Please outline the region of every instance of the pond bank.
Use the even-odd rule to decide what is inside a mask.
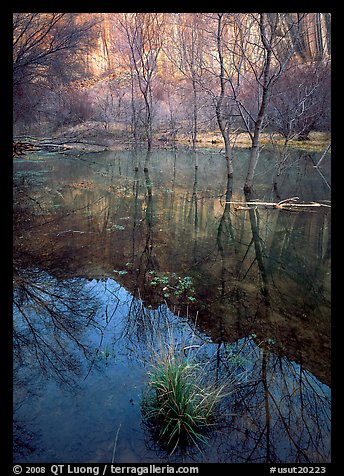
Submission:
[[[62,152],[72,150],[87,152],[99,152],[109,150],[118,150],[123,149],[123,144],[126,144],[126,148],[133,148],[134,144],[128,131],[125,130],[117,125],[112,125],[105,129],[101,124],[88,122],[67,128],[63,133],[50,134],[52,136],[36,137],[26,135],[14,136],[14,143],[21,142],[37,148]],[[288,141],[288,148],[296,148],[317,151],[321,151],[325,149],[331,141],[330,133],[314,131],[310,133],[309,140],[300,141],[296,138]],[[185,134],[179,134],[174,141],[168,131],[156,131],[153,143],[154,149],[169,149],[174,147],[191,148],[192,142],[189,135]],[[197,148],[202,149],[220,150],[224,147],[222,138],[220,133],[216,131],[208,131],[198,133]],[[261,141],[261,145],[265,147],[282,147],[284,144],[284,139],[278,134],[262,133]],[[238,134],[233,134],[233,145],[238,148],[251,148],[251,141],[249,136],[245,131]],[[144,147],[145,142],[142,138],[137,144],[140,147]]]

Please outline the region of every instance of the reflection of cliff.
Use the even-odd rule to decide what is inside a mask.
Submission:
[[[196,179],[194,188],[155,189],[150,174],[145,177],[136,177],[131,186],[103,189],[94,186],[87,189],[68,188],[63,191],[63,207],[54,212],[47,208],[44,216],[31,215],[29,229],[15,236],[15,259],[24,266],[35,265],[57,276],[110,277],[120,281],[131,293],[140,293],[146,304],[155,307],[164,300],[161,286],[152,286],[147,271],[193,277],[196,302],[189,305],[189,314],[194,316],[198,310],[198,325],[216,341],[227,340],[231,342],[254,332],[263,343],[268,339],[275,342],[275,350],[300,362],[325,382],[329,382],[330,375],[329,364],[330,341],[329,328],[329,279],[328,274],[330,241],[327,215],[323,213],[300,214],[274,210],[252,210],[251,215],[246,211],[232,209],[226,203],[224,192],[220,197],[209,191],[198,191]],[[184,305],[174,296],[168,296],[170,306]]]

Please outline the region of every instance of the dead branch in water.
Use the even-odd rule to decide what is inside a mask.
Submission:
[[[260,206],[265,208],[286,209],[307,208],[322,207],[331,208],[330,204],[316,202],[304,203],[296,203],[299,199],[299,197],[294,197],[286,199],[276,202],[252,201],[243,202],[237,201],[228,201],[224,203],[234,204],[234,209],[239,210],[249,210],[252,206],[256,207]]]
[[[13,141],[13,157],[21,157],[19,156],[25,155],[26,152],[31,151],[37,150],[34,144],[27,142],[23,142]]]

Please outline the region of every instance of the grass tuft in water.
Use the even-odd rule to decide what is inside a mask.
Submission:
[[[145,419],[154,426],[159,442],[172,454],[180,446],[185,446],[199,442],[207,443],[206,432],[214,420],[217,405],[224,396],[228,394],[228,383],[222,385],[209,382],[209,370],[205,364],[198,362],[195,355],[185,355],[186,346],[175,346],[171,339],[168,345],[162,346],[153,354],[152,369],[149,373],[148,390],[144,398],[142,408]]]

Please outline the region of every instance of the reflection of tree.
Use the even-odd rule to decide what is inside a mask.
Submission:
[[[199,324],[216,341],[233,341],[233,336],[241,337],[252,332],[259,332],[275,339],[281,353],[303,363],[324,382],[330,382],[329,358],[330,344],[328,321],[328,310],[330,305],[328,268],[330,240],[327,212],[290,212],[276,209],[268,210],[261,208],[234,208],[231,203],[225,203],[217,227],[216,241],[219,254],[217,259],[219,274],[211,289],[202,290],[202,303],[208,302],[206,310],[200,309]],[[226,202],[233,202],[227,186]],[[207,271],[206,263],[205,259],[202,264]],[[208,317],[213,313],[218,319]],[[322,352],[318,353],[320,347]]]
[[[145,189],[145,202],[142,207],[139,203],[139,183],[137,174],[135,175],[136,181],[134,187],[135,199],[134,212],[134,224],[132,236],[132,258],[136,265],[135,280],[133,294],[136,296],[141,295],[144,299],[144,294],[147,290],[151,295],[153,291],[146,288],[145,283],[146,285],[147,276],[150,271],[157,271],[159,267],[153,251],[154,243],[154,211],[153,188],[153,184],[148,169],[144,167]],[[138,226],[138,217],[141,209],[145,208],[143,218],[140,222],[140,230],[143,231],[143,243],[140,239],[139,245],[142,243],[142,251],[138,251],[136,248],[136,233]]]
[[[252,233],[252,239],[254,244],[255,254],[255,259],[257,263],[261,278],[262,282],[261,291],[266,296],[268,292],[267,287],[267,278],[264,260],[263,257],[262,241],[260,236],[259,223],[259,213],[257,209],[250,207],[249,210],[249,215]]]
[[[302,303],[302,308],[306,314],[311,310],[317,313],[323,304],[329,304],[329,286],[327,273],[330,256],[330,229],[328,225],[329,216],[324,212],[319,212],[309,215],[304,213],[281,211],[276,211],[277,215],[272,235],[264,242],[264,250],[266,254],[266,271],[272,278],[275,291],[283,301],[288,302],[289,306],[294,303],[295,308]],[[296,285],[302,288],[304,292],[293,295],[293,290]],[[287,286],[291,289],[286,293]]]
[[[21,418],[18,413],[23,405],[30,405],[31,398],[35,397],[37,392],[36,393],[33,389],[35,383],[38,387],[40,383],[39,379],[34,379],[26,372],[21,363],[14,360],[13,365],[13,388],[14,392],[13,405],[13,412],[12,416],[13,420],[13,450],[14,458],[25,458],[29,455],[37,451],[39,440],[38,435],[28,429],[26,419]]]
[[[27,457],[27,455],[34,453],[36,450],[36,446],[37,436],[26,428],[24,423],[18,422],[13,414],[13,453],[16,460]]]
[[[175,198],[175,193],[176,173],[177,152],[177,150],[175,147],[173,150],[173,167],[172,182],[170,194],[170,199],[169,204],[170,205],[165,208],[168,208],[168,221],[171,222],[174,218]]]
[[[89,358],[90,350],[82,340],[82,335],[88,325],[96,325],[94,318],[97,307],[96,301],[83,288],[83,284],[77,279],[62,281],[37,270],[21,270],[14,278],[14,359],[23,364],[31,363],[34,368],[37,364],[44,375],[51,376],[64,383],[71,383],[70,379],[71,375],[80,373],[81,368],[78,352],[84,357]]]
[[[154,242],[153,237],[154,237],[153,230],[154,221],[153,194],[152,192],[153,186],[152,180],[151,180],[148,169],[145,169],[144,172],[145,176],[146,194],[146,200],[145,221],[146,225],[145,234],[145,242],[143,251],[140,258],[140,264],[142,264],[145,260],[145,264],[143,268],[140,265],[140,269],[144,269],[143,270],[145,275],[149,271],[155,269],[156,262],[153,255],[153,246]]]
[[[72,390],[75,386],[77,378],[85,368],[85,359],[90,361],[94,353],[94,345],[86,343],[84,335],[88,327],[95,327],[100,330],[95,318],[99,304],[84,286],[84,282],[77,278],[62,281],[38,269],[15,269],[13,300],[14,308],[13,331],[13,376],[14,408],[13,413],[14,453],[16,458],[26,457],[30,453],[37,452],[39,444],[39,436],[27,429],[27,414],[21,419],[20,412],[21,406],[28,406],[32,398],[36,397],[36,385],[38,394],[44,381],[53,379]]]
[[[194,229],[193,252],[194,259],[196,262],[197,258],[198,237],[199,223],[198,200],[197,193],[198,181],[198,177],[197,152],[195,149],[194,153],[195,157],[194,164],[194,179],[191,199],[189,211],[188,216],[188,221],[191,225],[193,221]]]
[[[226,449],[228,461],[251,462],[328,462],[330,457],[328,440],[330,433],[330,393],[328,387],[324,386],[302,367],[272,352],[268,347],[262,348],[257,347],[251,338],[245,338],[232,345],[224,344],[217,360],[220,372],[232,371],[234,364],[237,372],[243,371],[247,372],[247,381],[241,383],[239,390],[226,403],[221,428],[230,432]],[[229,406],[233,410],[231,416],[227,415]],[[213,448],[217,446],[215,440]]]
[[[221,259],[221,300],[233,302],[242,300],[242,293],[244,292],[246,300],[251,298],[243,291],[243,284],[252,272],[254,264],[257,263],[258,277],[262,281],[261,292],[265,297],[267,294],[267,283],[266,266],[264,261],[263,246],[263,242],[260,235],[260,222],[258,210],[250,208],[248,212],[249,216],[249,229],[245,224],[247,215],[232,209],[232,197],[233,179],[228,176],[225,197],[225,202],[223,208],[223,212],[219,221],[216,238],[218,248]],[[248,239],[248,229],[251,235]],[[254,253],[252,258],[252,249]]]
[[[226,260],[225,247],[223,241],[227,244],[229,243],[233,244],[235,255],[237,252],[237,241],[231,217],[231,207],[232,187],[233,179],[229,174],[227,177],[227,183],[225,195],[225,202],[224,206],[223,213],[219,222],[217,233],[217,245],[221,258],[221,293],[224,297],[225,289],[225,282]]]
[[[266,300],[269,295],[269,301],[278,299],[289,300],[288,305],[289,309],[300,298],[307,307],[314,308],[328,301],[328,284],[326,284],[326,272],[330,254],[330,232],[328,224],[328,215],[324,212],[311,213],[306,216],[306,212],[295,212],[280,210],[266,210],[250,205],[246,209],[239,212],[239,220],[246,224],[244,237],[248,237],[248,229],[251,236],[247,242],[246,249],[240,259],[238,255],[238,277],[241,273],[241,283],[250,276],[260,280],[261,284],[260,289]],[[236,244],[238,249],[242,249],[243,239],[237,235]],[[294,294],[294,289],[296,282],[302,287],[303,292]],[[221,221],[218,230],[222,230]]]
[[[132,244],[131,259],[133,263],[135,261],[134,260],[136,256],[136,230],[138,225],[140,213],[139,200],[138,195],[139,197],[139,187],[138,168],[136,165],[135,168],[133,183],[133,196],[134,200],[133,215],[132,239]]]
[[[197,237],[198,219],[199,221],[198,212],[197,187],[198,185],[198,175],[197,177],[198,168],[196,164],[194,167],[194,179],[192,192],[189,210],[188,215],[188,222],[191,224],[193,221],[196,235],[195,238],[195,245],[197,242]],[[195,154],[197,153],[196,151]]]

